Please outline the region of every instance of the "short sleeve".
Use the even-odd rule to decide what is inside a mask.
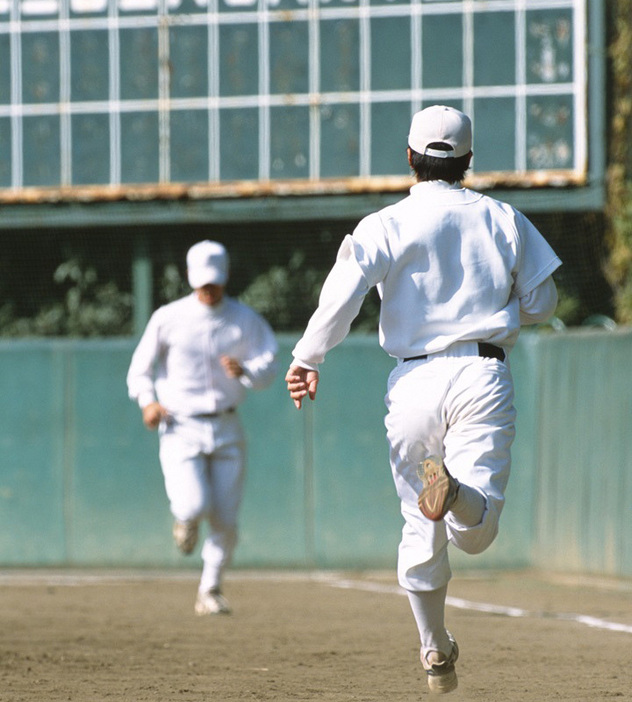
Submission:
[[[534,225],[521,213],[516,211],[515,221],[518,239],[518,252],[516,268],[514,272],[515,278],[515,291],[518,298],[526,296],[554,272],[562,263],[551,247]]]

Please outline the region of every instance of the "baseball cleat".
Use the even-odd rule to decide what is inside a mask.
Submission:
[[[447,632],[451,645],[451,650],[449,655],[433,650],[421,655],[421,662],[427,674],[428,685],[431,692],[436,693],[449,693],[456,689],[458,685],[458,681],[455,669],[455,664],[459,655],[459,651],[457,643],[451,633]]]
[[[440,457],[433,455],[425,458],[418,468],[417,473],[423,484],[422,490],[418,497],[418,506],[423,515],[433,521],[441,521],[457,499],[459,485],[458,481],[451,476]]]
[[[173,535],[175,543],[182,553],[187,555],[192,553],[198,541],[198,522],[193,520],[187,521],[183,521],[175,520],[173,527]]]
[[[195,612],[198,616],[221,614],[230,614],[231,610],[227,600],[224,598],[219,589],[213,589],[207,592],[199,592],[195,604]]]

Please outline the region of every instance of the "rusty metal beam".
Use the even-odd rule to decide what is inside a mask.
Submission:
[[[75,202],[84,203],[128,201],[165,201],[294,196],[388,193],[406,192],[414,181],[410,176],[392,176],[386,177],[280,181],[241,181],[217,183],[175,184],[153,184],[106,186],[32,187],[0,189],[0,204],[6,205]],[[514,173],[505,172],[473,174],[464,181],[467,186],[477,190],[485,190],[502,187],[531,189],[535,188],[578,187],[586,184],[586,174],[572,171],[540,171],[536,172]]]

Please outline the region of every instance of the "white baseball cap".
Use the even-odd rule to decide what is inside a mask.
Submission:
[[[228,255],[224,246],[217,242],[206,240],[193,245],[189,250],[186,259],[189,284],[194,289],[208,284],[225,285],[228,279],[229,263]]]
[[[456,158],[466,155],[471,151],[472,143],[472,132],[470,119],[463,113],[451,107],[440,105],[434,105],[415,113],[412,119],[408,140],[409,147],[418,153],[440,158]],[[447,151],[429,148],[428,145],[437,142],[446,144],[452,148]]]

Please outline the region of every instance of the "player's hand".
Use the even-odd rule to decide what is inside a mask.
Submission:
[[[222,365],[226,374],[230,378],[237,378],[241,377],[244,373],[244,369],[236,359],[228,356],[224,355],[220,357],[220,362]]]
[[[301,409],[303,399],[308,395],[311,400],[315,399],[319,377],[318,371],[309,370],[298,366],[290,366],[285,378],[290,396],[294,403],[297,409]]]
[[[168,416],[167,410],[157,402],[153,402],[143,408],[142,411],[143,422],[148,429],[153,430],[157,428],[161,421]]]

